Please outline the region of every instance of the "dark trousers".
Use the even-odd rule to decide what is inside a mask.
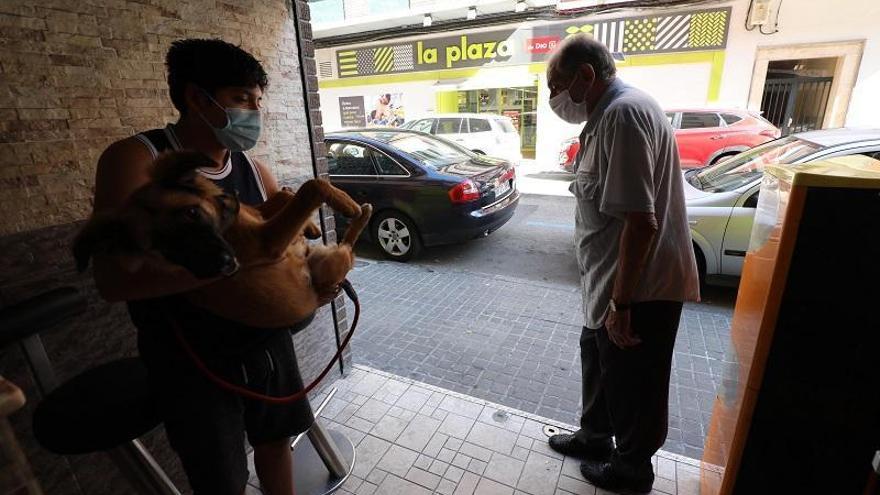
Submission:
[[[604,328],[596,329],[583,328],[580,341],[583,382],[582,386],[583,410],[580,429],[576,434],[579,439],[586,442],[615,437],[619,459],[633,467],[644,466],[665,442],[668,425],[668,392],[673,350],[683,304],[679,302],[653,301],[635,304],[631,308],[631,324],[634,331],[643,341],[637,346],[621,349],[610,341]]]

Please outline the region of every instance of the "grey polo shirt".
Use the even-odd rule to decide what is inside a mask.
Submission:
[[[649,252],[647,262],[634,295],[633,302],[658,301],[695,301],[699,299],[699,287],[696,263],[685,209],[683,183],[677,147],[673,131],[664,113],[655,100],[643,92],[615,79],[592,111],[581,135],[581,150],[577,164],[576,177],[569,188],[577,199],[575,243],[582,284],[585,326],[595,329],[603,327],[612,294],[619,260],[619,243],[626,212],[653,212],[659,227]]]

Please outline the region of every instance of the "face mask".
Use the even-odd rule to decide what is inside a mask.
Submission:
[[[259,138],[261,130],[261,112],[257,110],[251,110],[235,108],[225,108],[213,99],[208,92],[203,90],[206,95],[211,101],[225,112],[227,123],[223,128],[216,128],[199,112],[201,117],[211,129],[219,143],[231,151],[247,151],[255,146]]]
[[[587,89],[584,94],[584,101],[577,103],[571,98],[570,91],[571,87],[577,79],[576,77],[566,90],[558,94],[549,100],[551,108],[556,115],[566,122],[573,124],[579,124],[585,122],[588,118],[589,114],[587,108],[586,95],[592,87]]]

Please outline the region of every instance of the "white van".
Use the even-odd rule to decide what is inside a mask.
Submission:
[[[420,131],[440,136],[453,141],[477,153],[504,159],[516,165],[522,160],[520,135],[509,117],[491,114],[449,113],[451,114],[438,114],[431,117],[412,120],[403,124],[402,128]]]

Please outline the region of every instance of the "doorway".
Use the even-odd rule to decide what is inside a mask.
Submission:
[[[758,48],[753,74],[748,105],[749,109],[763,112],[763,116],[779,127],[786,134],[808,130],[841,127],[845,125],[851,93],[856,81],[864,47],[864,41],[846,41],[840,42],[762,47]]]
[[[830,99],[838,58],[827,58],[782,60],[769,62],[761,106],[762,115],[780,129],[783,135],[822,128]]]

